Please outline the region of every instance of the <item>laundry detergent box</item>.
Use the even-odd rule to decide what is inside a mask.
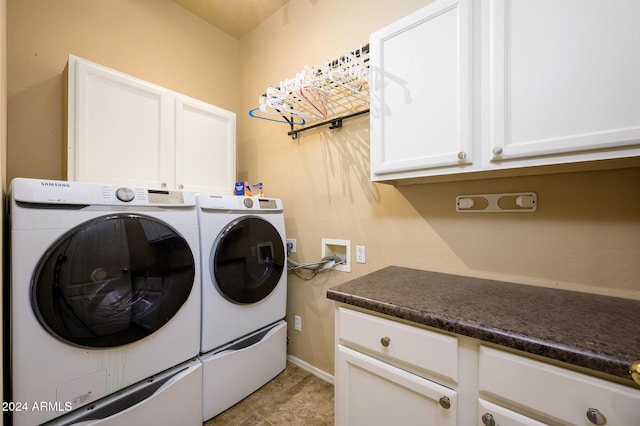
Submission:
[[[264,196],[263,190],[263,186],[262,182],[252,185],[251,185],[246,181],[241,182],[236,182],[234,189],[234,195],[254,197],[255,196],[260,197]]]

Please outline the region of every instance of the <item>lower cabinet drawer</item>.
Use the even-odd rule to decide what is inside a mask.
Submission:
[[[607,381],[495,349],[481,346],[479,358],[479,389],[481,397],[495,397],[499,400],[507,402],[517,411],[519,407],[528,413],[536,414],[536,417],[552,423],[583,425],[595,424],[618,425],[640,425],[640,390]]]
[[[503,407],[481,399],[478,400],[478,425],[491,426],[545,426],[548,424],[539,422],[521,414]]]
[[[457,383],[458,377],[458,340],[454,337],[381,318],[344,308],[338,308],[337,336],[346,346],[356,345],[388,358],[402,362],[436,374]]]

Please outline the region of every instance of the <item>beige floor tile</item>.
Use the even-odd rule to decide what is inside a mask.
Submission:
[[[204,426],[230,425],[241,426],[312,425],[334,425],[334,390],[332,385],[291,363],[287,363],[286,369],[271,381],[237,404],[212,419],[205,422]]]

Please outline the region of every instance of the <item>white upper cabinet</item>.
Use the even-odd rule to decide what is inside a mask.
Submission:
[[[413,171],[439,167],[471,165],[473,161],[471,122],[471,26],[470,5],[467,0],[443,0],[434,3],[394,23],[371,35],[370,42],[371,77],[370,81],[371,101],[371,179],[375,181],[391,178]]]
[[[511,176],[524,168],[640,156],[640,50],[637,46],[640,36],[637,18],[640,14],[640,2],[633,0],[562,0],[487,0],[470,2],[463,0],[439,0],[371,35],[371,180],[387,181],[445,175],[510,169]]]
[[[633,0],[600,1],[596,0],[542,0],[530,1],[492,0],[489,14],[490,66],[490,144],[491,160],[497,162],[552,155],[554,159],[539,160],[544,164],[637,155],[640,142],[640,25],[640,2]]]
[[[67,71],[66,108],[65,167],[64,176],[69,180],[143,186],[160,189],[181,189],[199,192],[231,193],[235,179],[235,114],[74,56],[70,56]]]

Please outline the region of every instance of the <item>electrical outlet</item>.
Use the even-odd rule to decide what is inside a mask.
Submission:
[[[366,263],[366,255],[365,246],[356,245],[356,262],[359,263]]]
[[[286,239],[287,252],[290,253],[296,253],[296,239],[288,239],[290,238]]]
[[[294,318],[294,329],[298,331],[301,331],[302,325],[302,321],[301,316],[295,315]]]

